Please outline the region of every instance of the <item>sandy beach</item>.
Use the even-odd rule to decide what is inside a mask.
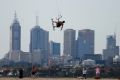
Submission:
[[[96,79],[90,78],[86,79],[76,78],[21,78],[23,79],[15,78],[0,78],[0,80],[96,80]],[[120,79],[110,79],[100,78],[102,79],[97,79],[99,80],[120,80]]]

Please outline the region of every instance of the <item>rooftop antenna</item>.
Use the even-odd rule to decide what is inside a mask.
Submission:
[[[15,10],[14,17],[14,23],[18,23],[17,14]]]
[[[117,26],[115,26],[114,31],[114,38],[116,39],[117,30]]]
[[[16,10],[14,14],[14,19],[17,20],[17,15]]]
[[[36,24],[38,27],[39,23],[39,18],[40,17],[36,16]]]
[[[115,26],[114,29],[114,35],[113,36],[115,40],[115,45],[117,44],[116,41],[117,43],[116,39],[117,41],[116,37],[117,31],[117,26]]]

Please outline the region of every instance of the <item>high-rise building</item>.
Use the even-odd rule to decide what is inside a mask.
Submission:
[[[21,45],[21,27],[17,18],[17,16],[15,12],[14,19],[14,20],[10,27],[10,49],[8,53],[8,59],[11,61],[17,62],[20,61]]]
[[[40,50],[48,50],[49,38],[49,32],[44,30],[41,28],[40,27],[37,23],[35,27],[31,29],[30,36],[30,50],[31,54],[34,50],[42,49]]]
[[[56,56],[60,56],[60,43],[55,43],[57,42],[50,41],[49,46],[50,55],[54,57]]]
[[[30,47],[31,59],[33,64],[38,64],[43,65],[42,62],[46,64],[47,64],[48,54],[49,40],[49,32],[45,30],[44,30],[41,28],[40,27],[38,24],[38,21],[36,16],[36,26],[35,27],[31,29],[30,36]]]
[[[17,18],[17,16],[15,12],[14,20],[11,26],[10,27],[10,51],[20,51],[21,49],[21,27]]]
[[[82,29],[84,30],[79,30],[78,32],[78,36],[77,40],[76,44],[77,42],[77,58],[82,58],[84,54],[94,54],[94,30],[86,29]]]
[[[111,35],[107,36],[107,49],[111,49],[115,47],[116,45],[116,36],[115,35],[113,36],[114,35]]]
[[[103,50],[103,59],[106,60],[110,61],[111,60],[112,62],[113,57],[116,57],[114,56],[119,55],[119,46],[116,46],[116,35],[110,35],[108,36],[107,37],[107,45],[106,49]]]
[[[64,51],[63,52],[64,56],[73,56],[71,57],[76,58],[76,54],[75,45],[75,35],[76,37],[75,33],[76,31],[72,29],[66,29],[64,32]]]

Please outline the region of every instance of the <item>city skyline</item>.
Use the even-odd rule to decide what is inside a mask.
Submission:
[[[23,1],[25,0],[17,1],[14,0],[10,1],[6,0],[4,1],[0,1],[1,17],[0,22],[1,20],[0,27],[0,52],[0,58],[1,58],[9,51],[10,47],[9,48],[10,37],[9,32],[10,34],[10,27],[12,20],[13,22],[13,17],[15,10],[16,10],[21,27],[21,50],[25,51],[29,51],[30,35],[30,28],[31,30],[34,25],[35,27],[35,17],[37,14],[40,18],[39,19],[39,24],[41,27],[42,28],[50,32],[50,40],[54,40],[53,41],[62,43],[62,49],[63,47],[63,32],[66,29],[72,29],[77,30],[86,29],[90,29],[95,30],[95,53],[102,53],[102,49],[104,49],[106,45],[106,36],[115,32],[117,33],[117,45],[120,45],[119,40],[120,42],[120,36],[119,38],[120,33],[119,29],[120,23],[120,15],[119,17],[120,11],[119,9],[120,5],[119,6],[120,1],[119,0],[113,1],[112,0],[98,1],[93,0],[89,1],[84,1],[80,0],[78,1],[70,0],[72,1],[65,0],[67,1],[59,0],[57,1],[61,4],[59,4],[61,10],[60,10],[63,16],[63,20],[64,18],[66,21],[65,25],[62,32],[59,30],[53,31],[50,19],[56,17],[58,13],[56,8],[56,0],[49,1],[45,0],[39,0],[41,1],[35,0],[27,1],[29,0]],[[45,13],[49,13],[50,14],[45,14]],[[70,6],[73,5],[75,6]],[[26,5],[27,3],[27,7]]]

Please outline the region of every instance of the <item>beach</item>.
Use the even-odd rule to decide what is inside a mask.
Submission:
[[[23,79],[15,78],[0,78],[0,80],[96,80],[96,79],[92,78],[83,79],[79,78],[21,78]],[[99,80],[120,80],[120,79],[114,79],[104,78],[100,78],[102,79],[98,79]]]

